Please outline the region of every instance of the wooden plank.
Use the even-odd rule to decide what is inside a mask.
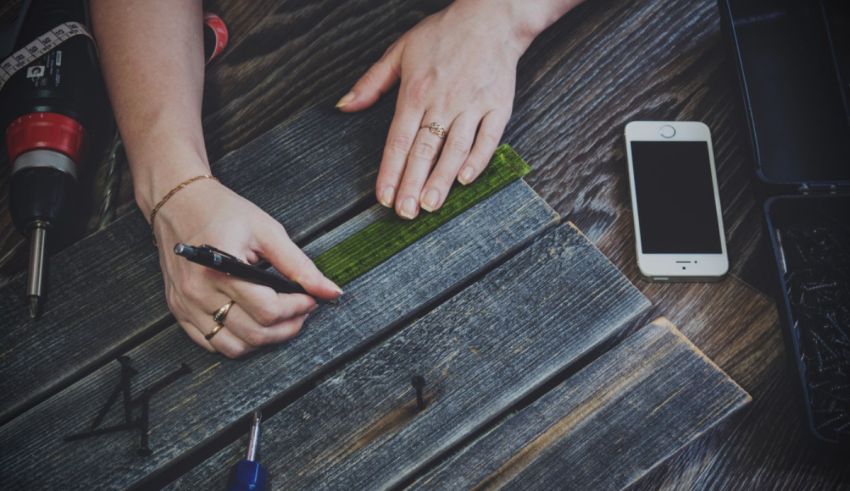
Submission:
[[[850,489],[850,466],[846,466],[846,456],[820,447],[811,437],[799,403],[799,388],[789,381],[796,375],[790,369],[774,300],[733,276],[717,284],[690,285],[686,290],[670,288],[674,285],[650,284],[645,289],[646,295],[664,302],[673,322],[678,322],[682,332],[725,371],[753,397],[753,403],[745,412],[705,438],[696,441],[685,450],[651,472],[630,489],[638,490],[764,488],[801,490]]]
[[[397,485],[427,463],[496,416],[576,360],[621,333],[651,305],[575,228],[565,224],[537,240],[534,244],[450,300],[371,351],[263,423],[261,459],[280,487],[290,489],[379,489]],[[174,484],[175,489],[208,489],[223,485],[229,468],[244,450],[244,441],[239,441],[212,457]],[[426,408],[419,412],[410,379],[414,375],[424,376]]]
[[[750,396],[704,355],[667,320],[662,317],[639,331],[519,412],[509,417],[413,484],[413,489],[618,489],[637,481],[650,470],[750,402]]]
[[[81,487],[124,487],[138,482],[226,429],[248,411],[281,396],[328,369],[326,365],[353,354],[369,340],[396,327],[422,309],[432,304],[525,244],[557,220],[557,216],[523,181],[516,182],[455,218],[349,285],[339,306],[323,306],[313,312],[300,335],[288,343],[271,348],[245,360],[227,360],[199,349],[174,325],[127,353],[140,373],[132,381],[137,390],[186,363],[192,371],[158,393],[150,402],[150,437],[153,454],[147,457],[136,456],[139,438],[133,431],[114,434],[64,444],[62,436],[86,430],[118,380],[119,364],[111,362],[0,428],[0,447],[7,449],[0,457],[0,486],[56,487],[71,482]],[[121,411],[117,407],[106,419],[107,424],[118,422]]]
[[[71,381],[165,323],[171,318],[165,302],[156,251],[151,244],[149,228],[138,210],[51,257],[47,277],[49,296],[41,319],[30,320],[22,295],[26,278],[22,275],[0,289],[0,317],[4,326],[0,331],[0,393],[7,394],[0,402],[0,422],[4,422]],[[372,193],[383,141],[392,111],[391,100],[358,116],[346,116],[330,108],[313,108],[289,125],[276,128],[239,150],[229,154],[213,165],[213,171],[225,184],[252,201],[283,223],[296,241],[322,228]]]

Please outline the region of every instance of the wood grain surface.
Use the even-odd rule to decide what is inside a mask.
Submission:
[[[572,226],[565,224],[552,231],[477,282],[321,384],[263,424],[263,461],[279,489],[384,489],[398,486],[455,444],[589,352],[622,333],[650,307],[645,298]],[[245,448],[241,440],[206,461],[198,469],[174,484],[181,489],[209,489],[227,481],[228,463]],[[423,376],[425,408],[419,411],[410,378],[417,375]],[[701,413],[708,421],[720,416],[705,412]]]
[[[755,398],[750,410],[688,447],[686,451],[642,480],[648,490],[661,486],[683,488],[784,487],[798,489],[850,487],[850,466],[811,444],[795,404],[798,399],[794,377],[787,371],[772,294],[775,272],[762,234],[761,201],[751,179],[754,173],[735,74],[714,0],[594,0],[580,6],[539,37],[520,61],[513,116],[504,139],[537,168],[528,181],[560,213],[571,218],[591,239],[691,340]],[[338,98],[403,31],[449,2],[423,0],[283,1],[237,2],[222,0],[207,3],[223,15],[231,28],[231,48],[208,71],[205,99],[205,124],[211,157],[214,161],[309,107]],[[657,285],[641,281],[635,266],[634,241],[629,208],[623,128],[628,121],[640,119],[703,120],[712,130],[732,272],[723,282],[710,285]],[[0,251],[9,251],[17,240],[6,211],[7,164],[0,167]],[[29,342],[39,345],[54,342],[46,334]],[[86,346],[70,344],[69,356],[77,356]],[[124,182],[124,203],[129,203],[128,182]],[[39,368],[22,365],[23,372]]]
[[[416,489],[618,489],[638,480],[660,462],[709,430],[729,414],[739,410],[750,401],[750,397],[701,353],[667,319],[661,318],[631,336],[530,405],[505,420],[413,484]]]
[[[136,432],[123,432],[80,441],[62,442],[64,436],[86,430],[118,380],[119,363],[110,363],[0,427],[0,488],[50,488],[68,485],[85,490],[97,486],[123,488],[137,483],[228,428],[250,411],[288,393],[326,371],[371,340],[394,329],[424,309],[464,286],[467,282],[532,240],[534,236],[554,224],[558,217],[524,182],[518,181],[473,207],[348,285],[344,296],[338,306],[323,306],[312,313],[299,336],[290,341],[244,360],[227,360],[198,348],[175,324],[127,353],[139,373],[133,383],[141,388],[184,363],[193,371],[161,392],[150,402],[151,457],[138,457]],[[116,408],[109,419],[117,419],[122,412]],[[612,274],[620,274],[604,260]]]

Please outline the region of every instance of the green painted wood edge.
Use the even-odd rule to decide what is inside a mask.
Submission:
[[[408,246],[478,202],[491,195],[511,182],[524,176],[531,170],[528,165],[508,144],[502,144],[495,152],[487,168],[471,185],[465,186],[455,185],[450,192],[444,204],[438,211],[430,213],[425,212],[413,220],[404,220],[394,215],[374,222],[329,249],[314,259],[315,264],[326,276],[337,284],[343,286],[382,263]]]

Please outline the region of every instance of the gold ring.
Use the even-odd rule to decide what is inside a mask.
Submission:
[[[215,311],[212,316],[214,321],[218,324],[223,324],[231,308],[235,302],[233,299],[226,304],[221,307]]]
[[[428,128],[431,133],[440,138],[444,138],[447,133],[447,128],[436,122],[432,122],[426,126],[422,126],[421,128]]]
[[[205,340],[210,341],[220,330],[224,328],[224,324],[222,323],[217,323],[216,325],[210,333],[205,335]]]

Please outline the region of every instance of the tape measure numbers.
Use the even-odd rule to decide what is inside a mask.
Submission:
[[[84,25],[77,22],[65,22],[44,33],[25,46],[15,52],[0,63],[0,91],[7,81],[19,71],[36,60],[71,38],[82,35],[94,41],[93,37]],[[28,76],[37,77],[44,74],[39,74],[38,67],[30,67],[34,70]]]

